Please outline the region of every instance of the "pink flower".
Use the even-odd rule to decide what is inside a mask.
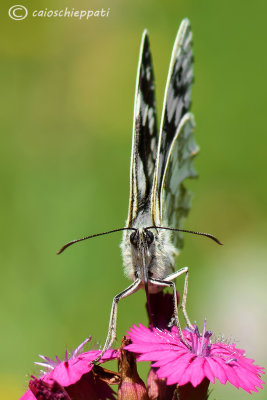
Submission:
[[[107,384],[94,378],[90,372],[94,365],[90,363],[100,354],[100,350],[91,351],[80,353],[83,347],[90,339],[86,339],[81,345],[68,356],[67,350],[63,362],[56,356],[56,361],[44,356],[40,356],[44,361],[36,364],[45,368],[47,372],[43,372],[39,379],[32,377],[30,384],[30,389],[19,400],[34,400],[38,399],[38,393],[44,399],[50,399],[51,393],[59,393],[57,398],[68,399],[67,395],[71,399],[77,396],[83,400],[90,399],[115,399],[113,392]],[[100,363],[117,358],[118,354],[117,350],[107,350],[99,361]]]
[[[241,388],[250,393],[252,391],[258,392],[256,387],[261,388],[264,382],[260,379],[260,375],[264,373],[263,368],[254,364],[254,360],[247,358],[244,351],[235,347],[235,344],[217,343],[211,343],[210,339],[212,335],[211,331],[206,331],[206,321],[205,321],[202,335],[200,335],[198,328],[194,327],[193,329],[187,328],[183,331],[188,347],[182,342],[176,327],[172,327],[171,332],[167,330],[149,329],[141,325],[132,327],[128,333],[132,343],[125,348],[128,350],[140,354],[138,361],[154,361],[152,366],[157,368],[157,374],[159,378],[167,378],[167,385],[178,384],[180,386],[190,383],[195,387],[199,385],[206,378],[213,383],[216,377],[223,385],[228,381],[236,387]]]

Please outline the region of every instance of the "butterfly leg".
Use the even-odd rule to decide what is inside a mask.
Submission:
[[[118,302],[122,299],[129,296],[137,291],[139,288],[141,280],[138,278],[127,288],[123,291],[115,296],[113,299],[111,310],[110,317],[108,332],[103,348],[100,354],[96,359],[91,362],[95,363],[99,361],[105,352],[107,350],[111,347],[116,338],[117,315],[118,306]]]
[[[172,281],[178,277],[183,274],[185,274],[185,278],[184,285],[182,302],[181,307],[186,323],[188,327],[192,327],[192,325],[189,319],[186,309],[186,304],[188,289],[188,280],[189,274],[188,267],[184,267],[166,277],[165,281]]]
[[[175,283],[171,281],[154,279],[150,278],[152,279],[149,279],[149,282],[158,286],[165,287],[171,287],[173,292],[173,296],[174,312],[175,325],[177,326],[180,337],[184,344],[189,348],[190,348],[189,344],[186,341],[183,334],[179,320],[178,311],[178,305],[177,301],[176,288]],[[173,275],[169,275],[168,278],[169,278],[175,274],[171,274]],[[186,272],[184,271],[179,274]],[[179,272],[178,270],[177,273]]]

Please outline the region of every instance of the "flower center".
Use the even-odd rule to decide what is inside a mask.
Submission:
[[[210,355],[211,348],[210,337],[212,336],[212,332],[206,330],[206,319],[205,319],[203,327],[202,335],[201,336],[198,327],[196,326],[192,328],[188,327],[185,329],[190,333],[191,339],[192,353],[193,353],[200,357],[206,357]]]

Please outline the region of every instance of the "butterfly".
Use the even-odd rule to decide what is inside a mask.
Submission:
[[[185,275],[183,300],[181,308],[187,325],[191,326],[186,310],[186,302],[188,283],[188,267],[175,271],[175,259],[182,247],[181,231],[206,236],[221,244],[214,236],[206,233],[190,231],[182,229],[184,219],[188,214],[190,207],[192,195],[183,184],[186,179],[196,177],[193,161],[198,152],[198,147],[195,142],[193,133],[195,126],[193,114],[190,112],[193,77],[192,33],[189,20],[184,18],[179,28],[174,45],[171,58],[165,91],[159,133],[157,127],[157,120],[155,98],[155,88],[153,66],[147,30],[143,33],[141,43],[135,94],[132,146],[130,170],[130,197],[126,227],[85,237],[68,243],[60,249],[59,254],[72,244],[86,239],[114,232],[123,231],[123,237],[121,245],[122,255],[126,274],[133,282],[130,286],[114,297],[111,310],[108,334],[100,356],[111,347],[116,337],[118,302],[141,288],[145,288],[149,308],[149,295],[162,290],[166,287],[172,288],[174,309],[174,321],[182,338],[183,336],[179,320],[176,290],[174,280],[181,275]]]

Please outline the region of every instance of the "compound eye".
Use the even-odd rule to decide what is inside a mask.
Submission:
[[[132,243],[135,247],[137,246],[138,238],[138,233],[137,231],[132,233],[131,232],[130,239],[131,245]]]
[[[146,230],[146,239],[149,246],[154,240],[154,236],[152,232],[148,230],[147,232]]]

